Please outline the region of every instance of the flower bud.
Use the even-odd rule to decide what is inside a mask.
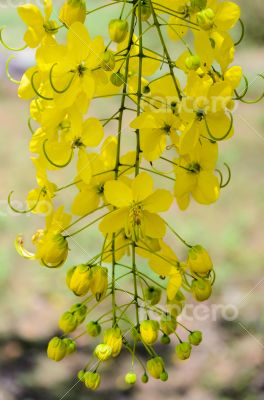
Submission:
[[[177,326],[177,322],[175,318],[171,315],[167,314],[164,314],[160,322],[160,326],[162,331],[167,335],[169,335],[175,332]]]
[[[82,323],[85,319],[87,314],[87,307],[86,305],[81,303],[77,303],[70,308],[70,312],[74,313],[75,317],[77,318],[78,324],[78,325]]]
[[[97,345],[94,351],[94,353],[99,360],[101,361],[105,361],[109,359],[111,357],[112,353],[112,349],[109,345],[105,344],[100,344],[98,345]]]
[[[84,23],[86,18],[86,4],[85,0],[66,0],[66,1],[63,5],[60,10],[59,17],[60,21],[68,27],[70,27],[73,23],[78,22]]]
[[[63,341],[65,344],[67,348],[67,355],[69,355],[75,352],[77,348],[75,341],[69,338],[64,338]]]
[[[190,343],[186,342],[181,342],[181,343],[177,345],[175,350],[176,350],[177,357],[181,360],[185,360],[189,358],[190,356],[192,347],[191,347]]]
[[[143,340],[146,344],[150,345],[154,344],[157,340],[158,336],[159,324],[157,321],[153,320],[145,320],[140,323],[140,331],[142,342]]]
[[[47,357],[55,361],[61,361],[67,354],[67,345],[63,339],[61,339],[58,337],[53,337],[49,342],[47,350]]]
[[[37,247],[37,252],[36,256],[41,260],[42,264],[50,268],[56,268],[62,266],[66,260],[68,255],[68,243],[65,237],[60,234],[47,234],[42,237],[38,243],[36,243]]]
[[[160,380],[165,382],[166,381],[168,380],[168,373],[165,371],[163,371],[160,376]]]
[[[101,327],[97,321],[91,321],[87,324],[86,329],[87,332],[90,336],[95,337],[96,337],[100,335],[101,331]]]
[[[130,372],[126,374],[125,378],[125,382],[128,384],[132,385],[136,383],[137,379],[137,375],[133,372]]]
[[[78,320],[74,314],[68,311],[61,316],[61,317],[59,321],[59,327],[64,333],[68,333],[72,332],[77,328],[78,324]]]
[[[204,30],[209,30],[213,27],[214,23],[215,15],[214,11],[210,8],[207,8],[197,13],[196,18],[197,16],[197,22],[200,27]]]
[[[128,22],[125,20],[118,19],[114,19],[112,20],[111,20],[108,27],[109,35],[111,40],[117,43],[120,43],[124,41],[125,40],[128,33]]]
[[[90,288],[91,276],[91,269],[89,266],[85,265],[82,264],[75,267],[68,271],[66,279],[67,284],[70,290],[72,290],[75,295],[78,296],[83,296],[87,294]]]
[[[103,55],[103,59],[101,65],[102,69],[104,69],[106,71],[112,71],[115,67],[115,56],[113,52],[109,50],[106,50]]]
[[[149,378],[147,374],[145,373],[144,373],[141,378],[142,383],[147,383],[149,380]]]
[[[161,343],[165,345],[170,344],[171,341],[169,336],[165,334],[161,337]]]
[[[191,345],[198,346],[202,341],[202,332],[200,331],[194,331],[190,333],[188,338]]]
[[[201,65],[201,60],[199,56],[195,55],[190,55],[192,56],[187,57],[185,61],[185,66],[190,70],[197,70]]]
[[[207,4],[207,0],[191,0],[191,7],[194,11],[198,11],[201,10],[205,8]]]
[[[144,291],[144,296],[145,300],[149,301],[151,305],[155,305],[159,303],[161,298],[161,290],[158,288],[156,288],[152,286],[151,287],[147,287]]]
[[[164,362],[162,358],[160,357],[156,357],[147,361],[147,369],[149,373],[153,378],[158,379],[159,379],[164,370]]]
[[[104,343],[111,347],[112,351],[112,357],[116,357],[120,354],[122,347],[122,343],[123,343],[122,339],[122,335],[121,331],[119,327],[115,327],[117,328],[111,328],[107,329],[104,333]]]
[[[189,251],[188,256],[188,265],[191,270],[192,271],[198,274],[204,275],[211,271],[213,267],[213,264],[209,254],[208,253],[202,246],[198,245],[192,247]]]
[[[115,86],[119,87],[123,85],[124,85],[125,81],[125,78],[123,74],[119,72],[115,72],[117,73],[113,73],[110,78],[111,83]]]
[[[85,373],[84,378],[85,386],[90,389],[95,391],[96,390],[97,390],[100,385],[101,381],[101,377],[100,376],[97,372],[92,372],[90,371]]]
[[[97,301],[99,301],[105,296],[108,286],[108,272],[107,268],[99,267],[101,266],[96,266],[91,269],[91,274],[92,272],[91,279],[90,288],[95,297]]]
[[[194,297],[197,301],[205,301],[210,297],[212,292],[212,288],[211,284],[209,280],[204,280],[200,279],[198,280],[193,280],[191,288],[192,293]]]
[[[79,381],[84,382],[85,380],[85,372],[86,374],[85,370],[80,370],[77,375],[77,376],[79,380]]]
[[[147,21],[150,17],[152,14],[150,5],[148,0],[143,0],[141,3],[141,21]],[[139,17],[138,6],[137,8],[137,14]]]

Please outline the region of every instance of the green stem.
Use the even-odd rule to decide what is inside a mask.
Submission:
[[[164,53],[169,63],[170,74],[171,76],[179,98],[181,101],[182,97],[181,92],[178,84],[174,74],[173,68],[173,64],[163,36],[162,32],[160,28],[160,24],[159,22],[152,3],[152,0],[149,0],[149,2],[153,18],[160,40],[161,43],[163,48]]]
[[[135,243],[133,243],[132,246],[132,271],[133,275],[134,291],[134,299],[136,311],[136,320],[137,328],[138,328],[140,323],[139,320],[139,309],[138,298],[137,281],[137,273],[136,258],[135,247]]]

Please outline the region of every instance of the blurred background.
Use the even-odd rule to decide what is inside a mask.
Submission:
[[[230,321],[221,314],[191,323],[192,328],[201,329],[204,333],[204,343],[192,353],[191,361],[178,362],[174,355],[174,345],[159,350],[169,359],[169,382],[152,381],[147,385],[138,384],[135,388],[128,388],[122,383],[124,372],[129,369],[129,361],[124,354],[119,360],[107,365],[101,390],[95,394],[87,391],[82,384],[76,384],[75,374],[86,362],[91,350],[89,339],[83,343],[82,355],[75,355],[58,364],[46,359],[46,343],[56,333],[58,317],[76,300],[65,287],[65,268],[55,272],[41,267],[36,263],[26,262],[16,254],[13,243],[17,233],[22,233],[29,239],[36,228],[43,224],[41,218],[17,215],[9,211],[6,200],[9,192],[15,190],[15,199],[23,202],[28,191],[35,186],[34,170],[29,159],[28,146],[30,133],[27,127],[28,104],[18,99],[15,85],[8,81],[5,74],[5,61],[10,54],[1,48],[0,57],[0,221],[0,400],[71,400],[96,399],[137,400],[143,397],[147,400],[158,400],[166,396],[167,400],[259,400],[264,399],[263,361],[264,357],[263,269],[264,265],[263,248],[264,180],[263,170],[264,128],[263,103],[248,105],[239,104],[235,117],[236,133],[232,140],[222,145],[220,165],[226,160],[232,170],[232,182],[222,192],[220,202],[209,207],[193,205],[184,214],[176,210],[171,216],[178,231],[190,242],[201,242],[213,255],[217,278],[214,294],[209,305],[220,304],[230,310],[238,309],[238,317]],[[264,9],[263,0],[239,0],[246,29],[246,39],[237,49],[236,63],[242,66],[249,80],[251,98],[257,97],[263,89],[263,81],[255,75],[263,72]],[[0,26],[6,25],[5,39],[12,45],[20,46],[24,29],[16,14],[15,1],[0,1]],[[18,79],[22,71],[33,63],[33,54],[29,51],[18,53],[12,64],[12,71]],[[100,14],[100,25],[95,17],[89,18],[90,31],[97,33],[103,30],[111,16],[117,15],[108,8],[107,13]],[[85,234],[80,237],[78,243],[90,253],[96,245],[99,237],[95,229],[90,235]],[[73,242],[71,248],[72,252],[66,268],[81,260],[79,247]],[[89,7],[94,8],[105,2],[99,1],[89,1]],[[65,175],[65,184],[69,177]]]

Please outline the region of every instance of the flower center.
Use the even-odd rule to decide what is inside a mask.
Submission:
[[[142,235],[142,227],[143,211],[142,204],[133,202],[129,210],[128,226],[126,232],[125,232],[127,237],[131,237],[133,241],[138,241]]]
[[[170,125],[165,123],[162,129],[166,134],[169,134],[171,130],[171,126]]]
[[[80,137],[76,137],[73,142],[72,145],[73,148],[79,148],[83,146],[83,144]]]
[[[201,167],[199,163],[197,162],[192,162],[194,163],[191,163],[188,165],[188,169],[190,173],[198,174],[201,170]]]
[[[82,77],[87,69],[84,64],[83,62],[77,66],[77,72],[80,77]]]

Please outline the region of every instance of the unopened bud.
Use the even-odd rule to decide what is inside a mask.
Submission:
[[[73,23],[78,22],[84,23],[86,18],[86,4],[85,0],[67,0],[63,5],[60,10],[59,17],[60,21],[68,27],[70,27]]]
[[[124,41],[125,40],[128,33],[128,22],[125,20],[118,19],[114,19],[110,21],[108,29],[109,31],[109,35],[111,40],[117,43],[120,43]]]

